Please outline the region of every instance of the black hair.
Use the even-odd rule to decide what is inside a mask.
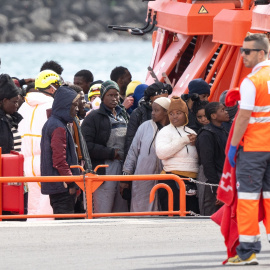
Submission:
[[[256,34],[251,34],[245,37],[244,41],[247,42],[251,41],[255,41],[256,47],[257,49],[261,49],[264,50],[266,56],[267,54],[268,56],[269,48],[269,41],[266,35],[264,34],[258,33],[254,33]]]
[[[93,85],[97,84],[101,84],[105,81],[99,80],[95,80],[97,81],[93,81],[89,86],[89,90]]]
[[[220,106],[220,105],[224,105],[222,103],[218,102],[210,102],[210,103],[206,105],[205,110],[205,114],[208,120],[211,121],[211,114],[216,113]]]
[[[94,78],[92,72],[88,70],[84,69],[79,71],[73,76],[76,77],[83,77],[84,81],[89,82],[90,82],[90,83],[94,81]]]
[[[187,94],[183,94],[181,95],[182,101],[183,99],[186,103],[188,101],[189,97],[189,95]]]
[[[40,72],[44,70],[52,70],[58,74],[59,75],[61,75],[63,71],[63,67],[57,62],[52,60],[50,61],[48,61],[44,62],[42,66],[41,67]]]
[[[80,87],[80,86],[72,84],[67,86],[72,89],[78,93],[79,93],[84,90]]]
[[[195,115],[196,115],[199,110],[204,109],[205,109],[206,105],[210,103],[207,101],[201,101],[199,96],[198,94],[194,94],[191,96],[192,102],[193,100],[192,110]]]
[[[110,79],[116,82],[118,81],[118,79],[124,75],[125,75],[125,74],[128,70],[128,69],[122,66],[117,66],[119,67],[116,67],[112,70],[110,75]]]
[[[172,86],[168,84],[164,83],[158,81],[150,85],[145,89],[144,94],[144,99],[147,103],[148,102],[150,101],[150,97],[160,95],[166,93],[169,95],[172,93]]]

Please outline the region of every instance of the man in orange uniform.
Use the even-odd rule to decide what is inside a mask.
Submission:
[[[228,264],[235,265],[258,264],[255,254],[260,252],[261,248],[260,233],[258,221],[258,213],[260,196],[263,196],[263,203],[265,214],[264,222],[269,242],[270,240],[270,138],[270,61],[268,60],[269,46],[269,41],[266,35],[262,34],[251,34],[245,38],[241,52],[243,58],[243,62],[246,67],[252,68],[252,72],[242,82],[240,88],[241,100],[239,113],[237,117],[229,151],[228,156],[231,166],[235,167],[235,157],[237,152],[236,170],[238,201],[237,206],[237,218],[240,244],[237,248],[237,255],[228,260]],[[237,151],[237,146],[240,142],[240,145]]]

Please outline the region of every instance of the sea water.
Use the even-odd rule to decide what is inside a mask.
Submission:
[[[147,68],[150,64],[153,50],[151,42],[134,40],[130,41],[104,42],[83,42],[69,43],[10,43],[0,44],[0,52],[1,64],[0,73],[6,73],[19,79],[26,78],[35,78],[39,71],[42,64],[47,60],[54,60],[61,64],[64,69],[62,75],[65,81],[73,82],[74,73],[82,69],[89,69],[93,74],[95,80],[105,80],[110,79],[110,74],[113,68],[117,66],[123,66],[128,68],[132,75],[132,80],[139,80],[144,84],[147,72]]]

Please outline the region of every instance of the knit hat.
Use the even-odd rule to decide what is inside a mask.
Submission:
[[[5,98],[10,99],[19,95],[19,90],[17,86],[15,84],[11,77],[7,74],[1,74],[0,77],[0,100],[2,100]]]
[[[106,81],[101,84],[100,95],[101,100],[103,100],[104,95],[105,95],[108,90],[113,89],[118,90],[116,91],[120,92],[119,87],[117,83],[111,80],[108,80]]]
[[[101,82],[100,84],[98,83],[93,85],[92,85],[89,90],[88,95],[89,102],[92,96],[96,96],[99,95],[100,97]]]
[[[205,94],[209,94],[210,96],[210,87],[203,79],[199,78],[200,79],[195,79],[189,82],[188,87],[189,91],[188,95],[189,99],[193,94],[199,94],[197,95]]]
[[[188,123],[188,108],[186,104],[182,99],[182,98],[177,96],[173,96],[171,99],[171,103],[168,110],[168,115],[171,111],[175,110],[179,110],[185,113],[186,117],[186,121],[185,125],[189,124]]]
[[[156,101],[155,99],[153,103],[156,103],[162,107],[166,110],[168,110],[171,103],[171,100],[169,98],[165,97],[160,97],[156,99]]]
[[[144,98],[146,102],[149,102],[150,98],[150,97],[159,95],[163,94],[168,93],[169,96],[172,92],[172,88],[171,85],[159,82],[156,82],[149,86],[148,86],[144,93]]]
[[[133,94],[137,86],[141,84],[141,82],[139,81],[131,81],[127,86],[126,93],[126,97]]]
[[[188,108],[186,104],[182,99],[182,98],[177,96],[173,96],[171,99],[171,103],[168,110],[168,113],[174,110],[179,110],[187,114],[188,116]]]

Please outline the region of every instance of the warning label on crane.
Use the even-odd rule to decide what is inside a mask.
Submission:
[[[201,6],[200,10],[199,10],[198,14],[207,14],[208,12],[204,6]]]

